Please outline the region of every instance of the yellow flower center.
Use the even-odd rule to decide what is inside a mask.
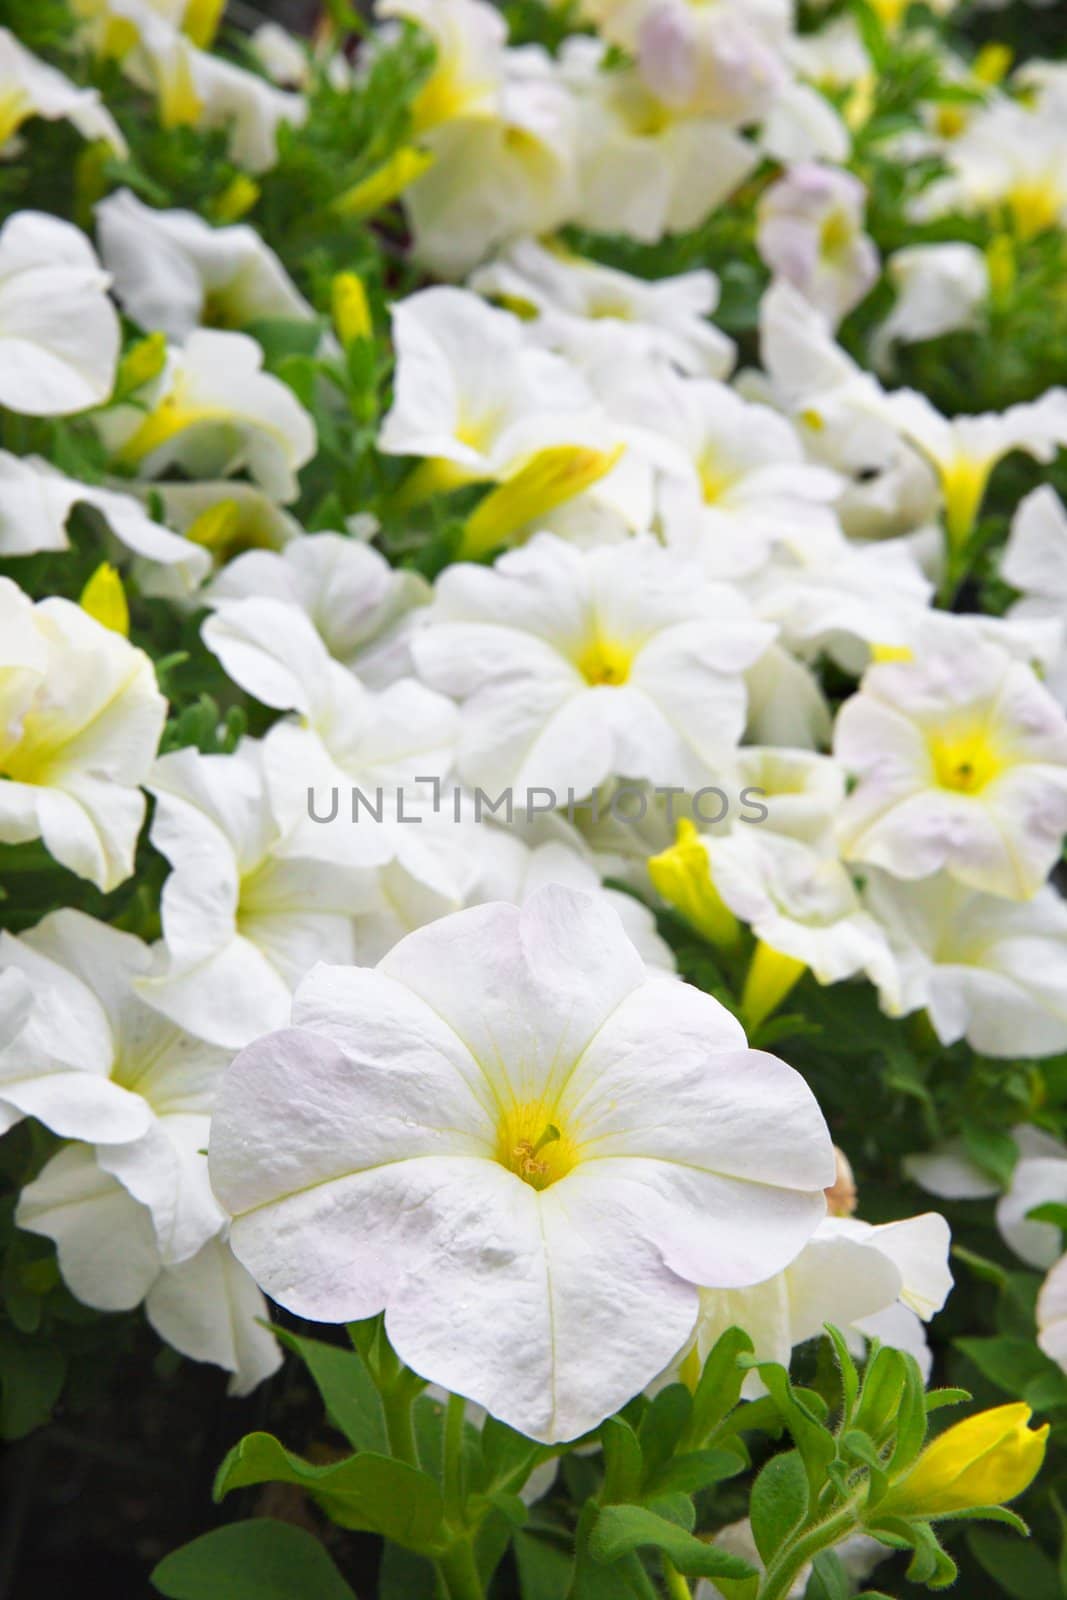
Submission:
[[[825,258],[833,260],[840,256],[850,247],[855,231],[852,220],[843,209],[838,208],[831,212],[822,225],[820,240],[821,253]]]
[[[577,661],[578,668],[590,686],[620,686],[628,680],[633,658],[632,651],[617,641],[604,638],[598,634],[586,645]]]
[[[573,1138],[554,1121],[555,1110],[539,1101],[514,1104],[505,1114],[499,1128],[496,1157],[499,1163],[539,1192],[567,1175],[578,1162],[579,1152]]]
[[[985,729],[978,728],[958,734],[935,736],[930,742],[930,751],[937,783],[942,788],[965,794],[977,794],[986,788],[1003,770],[1005,763]]]
[[[723,497],[734,482],[735,474],[725,469],[720,461],[709,451],[704,453],[697,463],[697,468],[704,504],[713,505]]]

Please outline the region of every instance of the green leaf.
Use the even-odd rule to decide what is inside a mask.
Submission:
[[[905,1352],[901,1352],[903,1377],[904,1381],[895,1421],[896,1436],[887,1469],[890,1478],[899,1477],[917,1459],[925,1442],[927,1430],[927,1414],[925,1402],[925,1386],[917,1362]]]
[[[569,1554],[558,1545],[525,1531],[519,1531],[514,1535],[513,1545],[518,1572],[522,1600],[559,1600],[560,1596],[566,1594],[573,1575],[573,1561]],[[410,1595],[397,1596],[397,1600],[410,1600]]]
[[[314,356],[322,340],[322,323],[317,319],[313,320],[280,318],[263,318],[249,325],[246,331],[257,340],[264,352],[265,364],[269,367],[275,366],[286,357],[295,356],[310,357]]]
[[[826,1332],[833,1347],[841,1379],[842,1389],[843,1414],[846,1426],[851,1419],[859,1393],[859,1377],[856,1366],[843,1335],[837,1328],[830,1324],[826,1324]]]
[[[662,1494],[672,1491],[679,1491],[690,1495],[735,1476],[746,1468],[747,1462],[732,1450],[720,1449],[710,1449],[683,1454],[675,1457],[664,1466],[648,1487],[651,1494]]]
[[[53,1345],[38,1338],[27,1337],[0,1326],[0,1437],[13,1440],[21,1437],[48,1422],[63,1387],[67,1364],[65,1355]]]
[[[956,1345],[989,1381],[1012,1395],[1018,1395],[1034,1380],[1051,1373],[1062,1379],[1059,1369],[1037,1346],[1032,1339],[1003,1336],[984,1338],[963,1338],[955,1341]]]
[[[742,1578],[751,1576],[754,1570],[749,1564],[713,1545],[707,1544],[647,1508],[635,1506],[610,1506],[601,1509],[589,1539],[590,1550],[596,1560],[608,1565],[644,1547],[651,1547],[663,1552],[678,1570],[687,1576]]]
[[[358,1352],[350,1347],[340,1347],[279,1330],[278,1337],[288,1347],[296,1351],[305,1363],[321,1395],[330,1418],[355,1449],[387,1453],[388,1447],[384,1417],[378,1393],[365,1364]]]
[[[537,1444],[490,1415],[486,1420],[481,1433],[481,1453],[486,1476],[485,1483],[487,1490],[499,1487],[521,1488],[534,1468],[552,1456],[553,1452]]]
[[[679,1382],[661,1390],[650,1403],[639,1425],[637,1437],[644,1461],[645,1480],[649,1480],[670,1460],[691,1419],[694,1403],[688,1389]]]
[[[761,1378],[793,1439],[804,1465],[811,1493],[815,1494],[821,1489],[829,1463],[834,1459],[836,1451],[833,1437],[792,1386],[785,1369],[773,1363],[760,1363],[757,1368]]]
[[[425,1558],[394,1543],[387,1542],[383,1548],[375,1600],[411,1600],[415,1595],[430,1600],[438,1593],[436,1576],[432,1564]],[[302,1594],[298,1591],[299,1600],[303,1600]]]
[[[952,1256],[967,1265],[978,1278],[993,1285],[999,1289],[1004,1289],[1009,1274],[1002,1266],[958,1244],[953,1244],[951,1252]]]
[[[738,1364],[738,1358],[753,1351],[754,1347],[750,1336],[742,1329],[734,1327],[723,1333],[707,1357],[693,1399],[693,1409],[685,1441],[692,1445],[702,1444],[737,1405],[746,1373]]]
[[[269,1519],[254,1519],[217,1528],[168,1555],[155,1567],[150,1580],[157,1591],[171,1600],[295,1600],[357,1600],[353,1591],[342,1577],[324,1547],[310,1533],[291,1524]]]
[[[605,1477],[601,1498],[603,1504],[634,1501],[639,1498],[644,1475],[644,1461],[638,1437],[628,1423],[621,1417],[612,1417],[602,1425],[600,1433],[604,1457]]]
[[[804,1593],[804,1600],[851,1600],[852,1588],[839,1559],[833,1551],[824,1551],[816,1557],[811,1575]]]
[[[967,1542],[977,1561],[1005,1594],[1016,1600],[1062,1600],[1062,1592],[1055,1562],[1037,1545],[1020,1541],[981,1527],[973,1527],[968,1531]]]
[[[769,1563],[786,1540],[803,1522],[808,1515],[809,1497],[808,1479],[800,1453],[795,1450],[773,1456],[762,1469],[753,1486],[750,1505],[750,1516],[756,1547],[765,1564]]]
[[[365,1452],[325,1466],[316,1466],[287,1451],[273,1435],[257,1432],[244,1437],[221,1464],[213,1492],[217,1500],[236,1488],[266,1482],[284,1482],[298,1485],[311,1494],[330,1518],[346,1528],[374,1532],[421,1553],[433,1553],[443,1542],[443,1503],[439,1487],[429,1475],[388,1456]]]
[[[1013,1138],[1002,1129],[995,1129],[965,1122],[962,1129],[963,1140],[968,1154],[974,1162],[1006,1189],[1010,1186],[1015,1166],[1018,1160],[1018,1148]]]

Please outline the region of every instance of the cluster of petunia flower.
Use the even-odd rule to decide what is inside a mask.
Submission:
[[[907,245],[884,264],[896,296],[861,368],[836,334],[883,276],[850,157],[877,71],[851,13],[800,34],[787,0],[583,0],[557,52],[509,42],[499,12],[481,0],[387,0],[357,61],[263,28],[244,67],[210,49],[222,5],[203,0],[75,0],[78,45],[155,98],[164,128],[224,129],[233,164],[268,181],[283,127],[300,129],[315,72],[343,96],[416,24],[429,51],[405,143],[343,197],[345,216],[403,205],[415,264],[437,280],[392,300],[393,392],[374,424],[376,458],[395,484],[376,510],[304,531],[293,508],[325,442],[312,395],[270,369],[256,327],[308,323],[322,368],[357,359],[374,332],[361,280],[338,275],[329,327],[255,228],[152,205],[123,185],[99,195],[89,230],[28,208],[0,228],[0,403],[8,420],[0,464],[0,835],[5,847],[33,845],[107,897],[130,880],[146,843],[167,865],[153,938],[67,904],[0,942],[0,1129],[31,1116],[64,1141],[20,1195],[18,1225],[53,1239],[68,1288],[101,1311],[143,1307],[162,1339],[252,1388],[280,1362],[264,1299],[326,1324],[384,1316],[392,1346],[410,1368],[541,1442],[571,1441],[668,1378],[694,1383],[720,1333],[740,1325],[769,1362],[835,1323],[857,1354],[872,1337],[929,1363],[924,1327],[950,1293],[948,1224],[935,1212],[871,1226],[809,1086],[784,1060],[751,1045],[798,983],[872,985],[888,1018],[926,1017],[939,1043],[1005,1059],[1067,1052],[1067,910],[1053,878],[1067,831],[1067,510],[1047,483],[1020,499],[998,570],[1017,597],[1005,617],[973,609],[967,579],[993,471],[1010,454],[1047,466],[1067,444],[1067,391],[1054,389],[995,414],[945,416],[920,392],[891,384],[897,349],[975,325],[998,290],[998,256],[962,239]],[[900,160],[937,159],[941,175],[914,200],[913,221],[995,214],[1023,242],[1067,223],[1067,75],[1032,63],[1001,89],[952,58],[961,98],[896,135]],[[703,267],[648,280],[579,253],[554,235],[565,226],[645,244],[703,226],[769,163],[754,239],[768,276],[749,365],[714,320],[721,283]],[[222,749],[169,739],[162,669],[137,642],[140,601],[191,622],[225,692],[255,707],[260,731]],[[1042,1348],[1067,1371],[1067,1260],[1034,1206],[1067,1202],[1067,1151],[1031,1127],[999,1214],[1007,1243],[1050,1275],[1038,1306]],[[38,119],[64,120],[122,160],[128,143],[102,100],[0,32],[0,160],[33,142]],[[80,507],[107,557],[77,598],[21,586],[20,562],[67,553]],[[385,516],[395,525],[451,517],[452,557],[428,576],[375,547]],[[737,976],[735,1011],[679,977],[663,927],[673,917]],[[955,1148],[915,1157],[912,1175],[939,1196],[988,1195],[988,1177]],[[81,430],[101,468],[84,476],[22,444],[55,418]],[[870,12],[891,33],[906,7],[877,0]]]

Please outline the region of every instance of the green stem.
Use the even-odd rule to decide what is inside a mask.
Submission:
[[[465,1525],[465,1500],[462,1457],[466,1400],[463,1396],[450,1393],[447,1402],[444,1435],[443,1480],[445,1514],[449,1524],[458,1529]]]
[[[666,1590],[670,1600],[692,1600],[692,1592],[686,1579],[665,1556],[662,1564]]]
[[[830,1517],[798,1538],[788,1541],[769,1564],[758,1591],[757,1600],[785,1600],[802,1568],[824,1550],[830,1548],[846,1537],[855,1528],[858,1500],[851,1500]]]
[[[473,1545],[469,1539],[464,1538],[455,1543],[437,1559],[437,1567],[444,1584],[449,1600],[485,1600],[485,1592],[474,1555]]]
[[[401,1381],[380,1391],[390,1451],[395,1458],[417,1468],[419,1464],[412,1417],[413,1393],[408,1385]]]

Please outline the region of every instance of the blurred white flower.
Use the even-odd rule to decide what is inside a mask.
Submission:
[[[270,497],[284,504],[296,498],[299,487],[296,474],[316,453],[316,435],[313,420],[284,382],[263,370],[263,351],[257,342],[245,334],[199,329],[192,333],[182,349],[171,348],[164,370],[139,397],[140,404],[124,403],[94,419],[99,432],[118,464],[136,470],[141,477],[156,477],[177,464],[197,479],[221,477],[245,469]]]
[[[921,879],[943,869],[966,886],[1014,899],[1029,899],[1039,889],[1060,854],[1067,823],[1067,718],[1031,669],[966,626],[950,637],[940,627],[920,637],[913,658],[873,666],[865,673],[860,689],[837,714],[834,754],[858,781],[840,813],[838,835],[845,859],[880,866],[898,878]]]
[[[879,277],[880,263],[876,246],[863,229],[867,193],[862,183],[847,171],[807,161],[793,166],[763,194],[759,207],[757,245],[760,255],[775,275],[785,279],[825,315],[834,328],[866,296]]]
[[[5,151],[26,121],[38,116],[48,121],[67,120],[87,140],[105,142],[117,157],[124,157],[129,153],[123,136],[96,89],[77,86],[56,69],[38,58],[23,46],[9,29],[0,27],[0,151]]]
[[[389,1338],[406,1364],[536,1439],[567,1440],[586,1432],[651,1380],[692,1333],[699,1281],[737,1288],[786,1266],[817,1226],[835,1162],[822,1118],[803,1080],[775,1058],[747,1051],[741,1027],[713,1000],[671,979],[650,976],[610,907],[555,886],[535,895],[522,910],[494,904],[457,914],[407,937],[375,970],[318,968],[297,991],[293,1029],[268,1036],[241,1054],[227,1073],[211,1134],[212,1184],[233,1215],[233,1249],[270,1294],[298,1314],[329,1322],[363,1318],[384,1309]]]
[[[66,416],[106,402],[113,390],[121,338],[118,316],[107,294],[109,282],[84,234],[69,223],[33,210],[11,214],[0,230],[0,405],[31,416]]]
[[[108,892],[132,873],[136,842],[145,815],[145,799],[139,788],[154,758],[167,711],[149,657],[67,600],[53,596],[34,605],[12,581],[0,577],[0,842],[19,843],[40,838],[56,860]]]
[[[719,282],[713,273],[703,270],[648,281],[555,248],[547,248],[533,239],[523,239],[471,276],[469,287],[536,318],[526,325],[531,337],[582,366],[587,358],[600,359],[623,350],[629,360],[662,361],[689,375],[724,379],[734,365],[734,343],[707,320],[719,302]]]
[[[268,1319],[268,1304],[245,1269],[236,1261],[221,1230],[191,1256],[171,1265],[161,1251],[149,1211],[100,1165],[89,1147],[77,1145],[61,1150],[21,1192],[17,1215],[18,1226],[54,1240],[61,1274],[70,1291],[85,1304],[106,1312],[130,1310],[143,1301],[147,1320],[163,1340],[191,1359],[213,1363],[231,1373],[229,1393],[246,1395],[281,1365],[281,1352],[271,1333],[260,1324]]]
[[[1051,619],[1067,625],[1067,510],[1051,485],[1042,485],[1021,501],[1015,512],[1009,537],[1000,561],[1000,575],[1022,595],[1010,608],[1007,616],[1025,624]],[[1047,670],[1045,680],[1050,690],[1062,704],[1067,705],[1067,648],[1066,644]]]
[[[156,801],[150,838],[173,868],[161,890],[162,945],[156,948],[152,970],[139,975],[134,987],[152,1007],[196,1036],[236,1049],[265,1031],[288,1022],[292,989],[318,960],[345,962],[355,959],[353,916],[372,902],[373,888],[366,875],[327,859],[314,859],[291,848],[272,808],[260,745],[246,739],[232,755],[203,755],[192,749],[178,750],[158,760],[146,784]]]
[[[172,572],[179,589],[188,592],[197,588],[211,567],[208,551],[182,538],[148,516],[140,502],[125,493],[86,484],[65,475],[42,458],[34,456],[19,457],[0,450],[0,556],[5,558],[69,549],[66,525],[75,506],[90,506],[104,520],[119,555],[131,555]]]
[[[238,329],[261,318],[307,319],[315,316],[311,307],[292,282],[278,258],[250,225],[214,228],[193,212],[177,210],[161,211],[146,206],[126,188],[112,193],[96,207],[96,224],[102,260],[112,276],[114,292],[129,317],[148,331],[159,330],[179,344],[200,325]]]
[[[1029,1214],[1046,1204],[1067,1205],[1067,1145],[1038,1127],[1023,1126],[1012,1131],[1019,1151],[1010,1186],[998,1203],[996,1210],[997,1225],[1007,1244],[1027,1265],[1044,1271],[1055,1263],[1061,1251],[1061,1231],[1055,1223],[1031,1220]]]
[[[891,313],[875,332],[870,350],[875,364],[881,370],[891,363],[894,344],[920,342],[977,326],[980,310],[989,297],[989,270],[985,255],[973,245],[962,243],[916,245],[895,251],[887,263],[887,273],[898,297]]]
[[[927,186],[912,203],[911,216],[921,222],[947,215],[985,214],[993,220],[1006,220],[1024,241],[1067,223],[1067,141],[1060,106],[1055,101],[1038,104],[1034,109],[1003,97],[971,118],[960,136],[952,140],[944,154],[950,173]]]
[[[885,931],[899,963],[900,985],[882,993],[883,1007],[893,1016],[925,1009],[941,1044],[950,1045],[965,1037],[975,1051],[994,1058],[1043,1057],[1067,1050],[1067,998],[1063,993],[1062,975],[1067,957],[1067,909],[1057,891],[1048,887],[1023,904],[972,890],[941,874],[914,883],[872,873],[868,878],[863,900]]]

